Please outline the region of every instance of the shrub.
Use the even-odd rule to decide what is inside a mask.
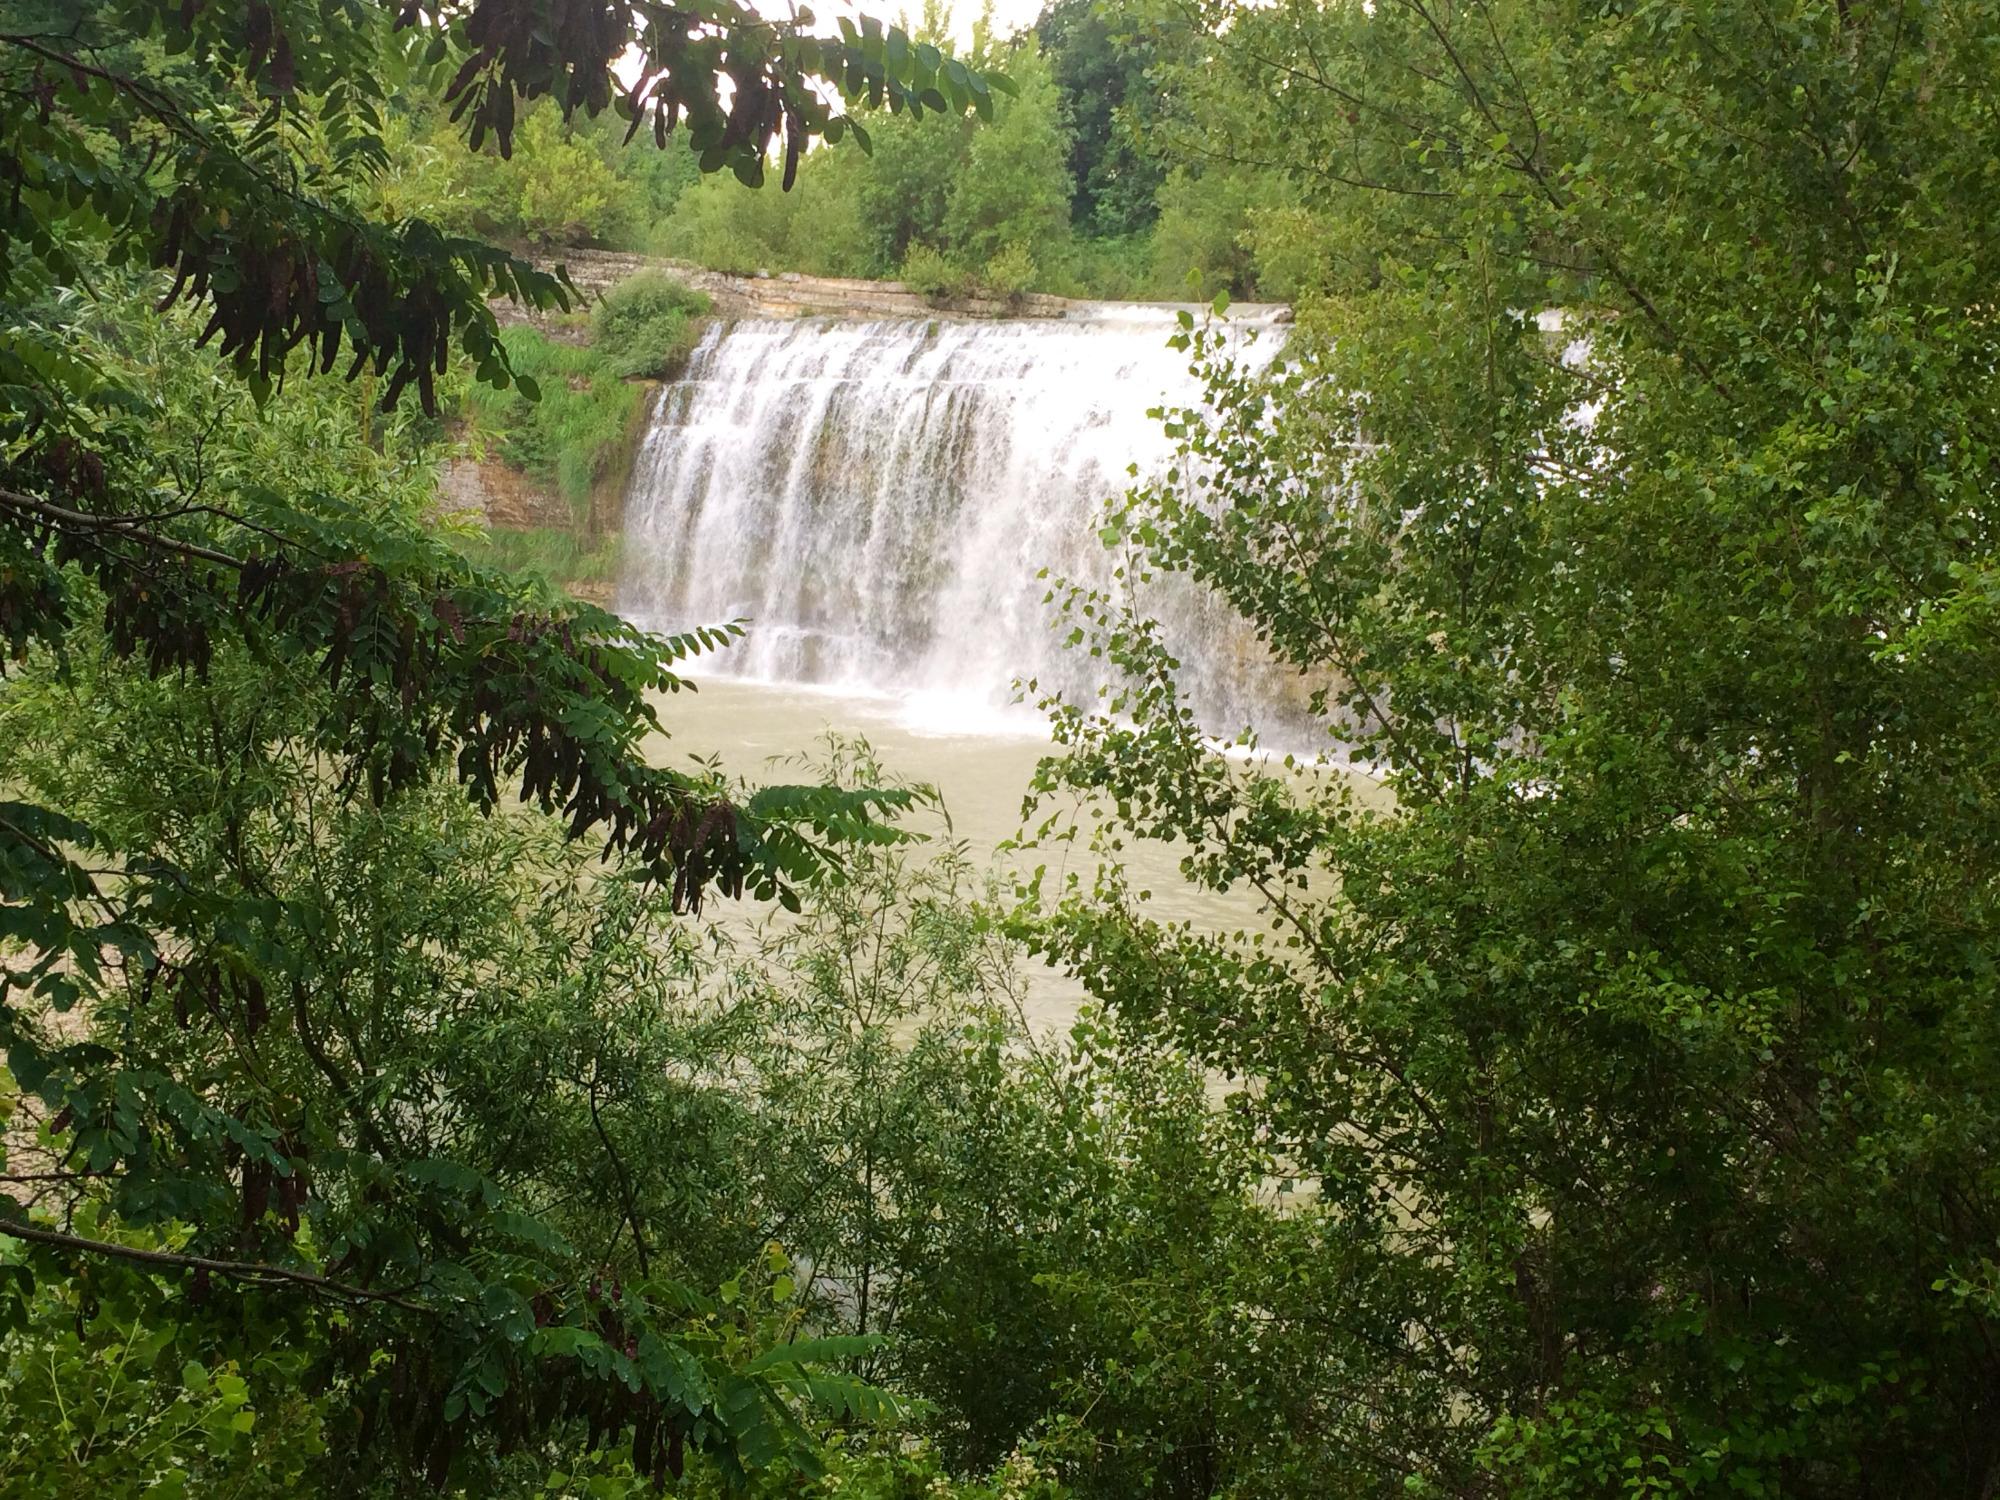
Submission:
[[[1039,275],[1035,256],[1027,245],[1017,242],[1005,246],[988,263],[982,278],[982,285],[993,294],[1017,300],[1034,287]]]
[[[593,318],[592,341],[610,373],[620,378],[669,378],[683,364],[694,343],[697,320],[711,309],[710,297],[663,272],[648,271],[620,283],[599,302]]]
[[[914,244],[907,252],[899,272],[899,279],[907,288],[934,302],[947,301],[967,295],[972,288],[971,278],[942,252],[926,244]]]

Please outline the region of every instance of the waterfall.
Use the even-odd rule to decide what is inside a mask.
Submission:
[[[659,393],[627,494],[621,612],[658,629],[748,619],[749,635],[705,667],[712,674],[885,693],[924,701],[967,723],[1009,700],[1017,678],[1088,699],[1108,674],[1105,664],[1062,645],[1039,572],[1103,586],[1114,563],[1099,539],[1103,503],[1168,456],[1170,445],[1147,408],[1192,401],[1199,393],[1184,356],[1165,345],[1175,326],[1170,309],[1100,308],[1091,317],[1036,321],[743,321],[710,328],[680,378]],[[1214,602],[1186,583],[1147,596],[1182,667],[1182,686],[1208,729],[1226,735],[1276,709],[1272,672]]]

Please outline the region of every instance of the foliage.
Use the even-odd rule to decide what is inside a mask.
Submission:
[[[497,1443],[615,1436],[655,1476],[696,1450],[737,1480],[754,1467],[812,1468],[814,1445],[794,1410],[826,1397],[851,1416],[873,1396],[814,1374],[782,1340],[784,1316],[649,1280],[604,1283],[505,1161],[505,1149],[457,1120],[440,1023],[529,978],[515,930],[535,930],[506,876],[511,846],[459,910],[421,901],[465,842],[500,836],[503,784],[547,843],[596,834],[631,899],[578,910],[649,921],[718,892],[789,901],[853,839],[883,840],[902,794],[811,788],[727,789],[716,772],[663,772],[640,754],[679,661],[731,639],[720,627],[663,639],[472,565],[426,525],[429,429],[397,414],[412,388],[429,418],[459,355],[488,387],[522,391],[486,299],[567,308],[565,281],[422,217],[369,218],[391,91],[405,85],[445,99],[475,152],[490,137],[509,154],[520,109],[546,98],[565,123],[615,111],[661,143],[683,121],[699,167],[756,182],[776,141],[790,178],[808,140],[846,134],[838,99],[906,115],[991,113],[993,81],[869,21],[827,37],[723,3],[696,34],[677,16],[606,11],[586,18],[542,0],[222,6],[47,2],[20,6],[0,38],[0,144],[12,188],[0,217],[0,632],[24,679],[7,690],[9,783],[0,811],[0,1047],[43,1120],[65,1202],[55,1223],[4,1205],[0,1236],[25,1247],[1,1312],[17,1331],[41,1295],[138,1263],[216,1299],[241,1380],[254,1329],[309,1350],[315,1388],[351,1383],[328,1454],[367,1480],[446,1479],[494,1459]],[[223,1408],[153,1388],[131,1397],[134,1415],[206,1422]],[[547,181],[523,202],[545,224],[576,215]],[[81,1292],[74,1363],[93,1364],[93,1312]],[[296,386],[346,354],[354,388]],[[37,1461],[94,1463],[55,1439]]]
[[[705,1424],[738,1421],[744,1379],[770,1382],[748,1413],[790,1414],[738,1434],[752,1458],[794,1421],[847,1423],[819,1493],[1012,1497],[1210,1494],[1224,1479],[1265,1495],[1313,1407],[1319,1283],[1296,1274],[1317,1252],[1313,1216],[1260,1206],[1256,1184],[1269,1165],[1185,1063],[1088,1020],[1067,1043],[1022,1030],[1014,951],[969,901],[972,872],[959,848],[917,862],[893,844],[865,845],[801,916],[717,948],[669,920],[664,899],[592,867],[544,819],[481,819],[442,782],[375,807],[343,801],[304,757],[249,758],[231,747],[285,722],[266,677],[226,662],[193,691],[108,663],[67,679],[30,673],[8,696],[4,725],[29,781],[213,887],[253,886],[271,907],[232,964],[291,945],[313,1032],[225,986],[210,1008],[156,983],[91,1012],[92,1031],[277,1128],[290,1177],[235,1167],[256,1209],[180,1197],[205,1178],[155,1165],[94,1176],[70,1149],[87,1125],[45,1125],[48,1194],[92,1240],[222,1250],[263,1277],[318,1273],[346,1285],[409,1288],[431,1315],[370,1297],[335,1297],[324,1311],[222,1270],[187,1285],[187,1265],[111,1268],[150,1297],[124,1330],[178,1341],[148,1359],[176,1411],[186,1358],[227,1359],[246,1318],[274,1322],[257,1411],[283,1412],[298,1491],[353,1494],[415,1467],[480,1494],[638,1494],[652,1463],[681,1464],[690,1494],[729,1489],[732,1468]],[[892,784],[866,751],[841,746],[815,776],[853,786]],[[479,1438],[481,1416],[505,1433],[551,1403],[558,1414],[524,1453]],[[150,1199],[186,1217],[146,1236],[114,1227]],[[23,1472],[45,1487],[62,1459],[39,1448]],[[17,1336],[38,1358],[53,1335],[31,1320]],[[248,1462],[216,1469],[216,1483],[252,1483]],[[777,1469],[751,1492],[800,1493]],[[932,1434],[915,1446],[896,1428],[915,1419]],[[147,1398],[132,1392],[119,1409],[142,1421]]]
[[[988,1474],[961,1478],[942,1463],[934,1447],[903,1434],[866,1429],[829,1432],[825,1445],[826,1472],[810,1485],[770,1481],[751,1491],[758,1497],[807,1496],[844,1500],[1070,1500],[1070,1491],[1046,1472],[1030,1449],[1012,1456]],[[602,1454],[546,1475],[541,1483],[523,1487],[524,1500],[574,1500],[635,1500],[655,1493],[647,1479],[634,1473],[623,1455]],[[707,1500],[719,1493],[711,1475],[691,1471],[676,1492]]]
[[[1009,247],[1061,242],[1068,230],[1068,177],[1063,164],[1068,142],[1047,65],[1033,46],[1017,47],[1007,60],[1018,92],[991,124],[970,133],[963,170],[951,182],[941,229],[952,250],[982,264]]]
[[[1011,251],[1003,294],[1031,289],[1062,258],[1068,242],[1067,134],[1047,64],[1030,42],[1006,49],[987,40],[982,29],[970,54],[975,66],[1005,67],[1016,92],[996,105],[991,122],[949,131],[894,115],[868,121],[872,150],[866,158],[817,151],[800,168],[798,191],[782,200],[737,192],[721,181],[691,190],[654,242],[656,250],[737,274],[784,270],[835,276],[894,277],[940,298],[965,295],[994,261]],[[1032,251],[1036,271],[1024,281],[1021,251]]]
[[[979,130],[912,129],[894,118],[870,124],[873,152],[863,159],[818,152],[801,165],[802,193],[779,201],[735,192],[719,180],[691,191],[651,242],[654,250],[739,274],[786,269],[819,275],[914,278],[940,295],[963,295],[966,279],[947,292],[935,256],[978,274],[1011,245],[1033,252],[1036,274],[1018,289],[1114,299],[1184,298],[1191,272],[1237,296],[1291,297],[1320,287],[1312,229],[1294,211],[1298,196],[1280,162],[1202,149],[1176,94],[1213,61],[1214,43],[1176,7],[1060,0],[1046,8],[1032,34],[1004,47],[975,27],[974,60],[1004,63],[1020,94],[998,104],[992,125]],[[931,15],[920,35],[940,36],[943,18]],[[974,275],[1010,292],[1013,279]]]
[[[794,193],[782,197],[744,191],[733,182],[713,178],[688,191],[669,220],[658,226],[648,247],[654,251],[736,275],[754,275],[774,270],[795,270],[814,275],[865,276],[880,274],[866,215],[849,186],[869,166],[846,154],[815,153],[802,167]]]
[[[619,377],[669,378],[693,347],[697,319],[710,310],[710,298],[663,272],[646,272],[625,280],[609,291],[593,311],[592,345]]]
[[[1107,298],[1181,297],[1191,270],[1238,296],[1290,297],[1320,286],[1308,228],[1296,215],[1282,162],[1211,151],[1191,128],[1185,82],[1213,63],[1214,44],[1181,9],[1140,0],[1056,0],[1027,35],[998,43],[984,20],[974,27],[973,66],[1006,66],[1020,96],[995,100],[990,129],[937,129],[896,113],[865,115],[869,153],[816,152],[798,162],[799,193],[778,197],[734,191],[725,178],[700,181],[692,154],[620,151],[600,121],[562,123],[553,108],[526,107],[514,158],[446,151],[451,128],[437,104],[418,94],[392,122],[386,201],[415,208],[455,228],[514,240],[639,248],[738,275],[787,270],[825,276],[898,277],[911,249],[923,243],[964,267],[982,268],[1010,244],[1033,249],[1037,270],[1029,289]],[[919,43],[941,44],[948,18],[933,5],[915,34]],[[551,207],[530,212],[531,194]]]
[[[1212,46],[1177,13],[1095,0],[1061,0],[1047,9],[1031,34],[1002,44],[978,24],[970,59],[974,67],[1005,67],[1018,92],[995,100],[989,127],[951,129],[895,113],[862,114],[871,149],[812,153],[797,164],[797,191],[780,197],[740,191],[722,176],[699,181],[692,155],[620,151],[597,122],[561,124],[553,109],[526,109],[514,160],[444,151],[451,130],[440,109],[420,97],[412,106],[416,127],[392,121],[391,202],[417,206],[452,227],[514,240],[637,248],[738,275],[778,272],[909,280],[904,263],[920,245],[978,273],[1012,245],[1033,251],[1036,270],[1023,289],[1112,298],[1181,297],[1192,269],[1237,295],[1291,296],[1319,285],[1311,252],[1298,243],[1302,225],[1285,215],[1295,198],[1276,163],[1215,163],[1187,142],[1187,123],[1161,81],[1197,67]],[[947,18],[932,12],[915,34],[923,45],[942,42]],[[575,210],[534,214],[525,205],[531,192]]]
[[[1069,216],[1076,230],[1093,238],[1117,239],[1145,232],[1158,215],[1157,195],[1164,175],[1161,161],[1146,148],[1145,139],[1165,105],[1146,75],[1160,44],[1160,27],[1139,16],[1119,13],[1103,0],[1052,0],[1036,19],[1034,34],[1046,58],[1070,135],[1067,171],[1073,186]]]
[[[2000,1457],[1982,1419],[2000,1389],[1986,1292],[1995,1201],[1993,699],[1994,262],[1981,88],[2000,40],[1989,12],[1898,6],[1441,7],[1411,0],[1367,7],[1208,6],[1209,57],[1177,75],[1215,155],[1287,165],[1323,254],[1316,321],[1262,377],[1192,324],[1179,337],[1210,382],[1200,409],[1166,414],[1179,462],[1116,505],[1106,525],[1134,591],[1060,593],[1086,643],[1118,672],[1105,701],[1056,707],[1071,755],[1044,768],[1043,788],[1103,809],[1104,837],[1172,839],[1197,884],[1258,898],[1261,930],[1215,935],[1160,920],[1120,876],[1046,891],[1054,912],[1024,924],[1121,1015],[1253,1086],[1242,1105],[1325,1205],[1315,1274],[1341,1289],[1324,1327],[1324,1493],[1968,1495],[1989,1484]],[[1319,765],[1214,758],[1173,685],[1173,651],[1134,600],[1157,571],[1192,574],[1320,690]],[[1353,756],[1388,781],[1395,812],[1373,811],[1340,771]]]
[[[799,1293],[825,1328],[889,1336],[862,1372],[919,1402],[932,1447],[951,1473],[1004,1475],[1023,1461],[1088,1497],[1318,1494],[1329,1456],[1314,1442],[1328,1394],[1320,1331],[1342,1289],[1311,1273],[1325,1233],[1311,1202],[1271,1189],[1272,1164],[1243,1113],[1217,1113],[1199,1069],[1101,1018],[1085,1014],[1067,1037],[1030,1032],[1021,1019],[1024,979],[1015,949],[970,897],[979,888],[962,848],[946,845],[920,859],[894,847],[857,853],[840,885],[822,888],[798,920],[767,928],[731,979],[729,1011],[744,1021],[741,1058],[708,1056],[704,1071],[733,1078],[729,1107],[747,1109],[744,1177],[756,1176],[759,1223],[782,1223],[807,1277]],[[835,744],[829,774],[854,785],[887,781],[865,746]]]
[[[0,1343],[0,1401],[13,1418],[0,1445],[0,1494],[22,1498],[73,1494],[246,1497],[291,1495],[318,1457],[325,1404],[304,1395],[303,1357],[280,1347],[249,1353],[247,1369],[228,1359],[207,1364],[227,1335],[186,1302],[168,1278],[112,1263],[89,1285],[65,1278],[42,1282],[14,1300]],[[0,1246],[0,1277],[21,1289],[31,1274],[17,1244]],[[103,1226],[88,1212],[79,1227],[94,1234]],[[132,1244],[157,1248],[152,1236],[134,1235]],[[10,1080],[0,1107],[18,1102]]]
[[[1031,288],[1038,277],[1036,261],[1032,252],[1026,245],[1017,242],[1006,245],[988,262],[980,279],[982,286],[990,292],[1012,299],[1018,299]]]
[[[1266,215],[1283,207],[1291,196],[1282,178],[1268,172],[1212,167],[1198,174],[1178,167],[1164,179],[1159,192],[1160,216],[1154,238],[1153,281],[1161,290],[1187,296],[1191,287],[1199,299],[1222,289],[1251,299],[1291,289],[1282,284],[1268,288],[1260,231]]]
[[[651,227],[671,212],[684,192],[701,178],[695,152],[681,145],[659,150],[625,148],[622,127],[610,116],[564,120],[559,109],[549,101],[524,107],[510,154],[503,157],[494,143],[475,153],[461,148],[447,110],[434,99],[420,94],[394,100],[383,125],[387,163],[366,189],[372,210],[387,217],[422,215],[459,232],[495,236],[507,242],[547,246],[602,243],[623,249],[643,249]]]
[[[488,210],[494,229],[512,230],[535,244],[571,243],[603,218],[620,191],[618,181],[600,153],[562,120],[559,111],[546,103],[525,113],[516,137],[517,167],[495,183],[511,190],[514,201]]]
[[[1153,273],[1154,249],[1150,234],[1118,239],[1071,236],[1066,243],[1036,257],[1039,289],[1061,296],[1130,301],[1177,295],[1186,289],[1158,286]]]
[[[66,808],[61,837],[123,854],[126,888],[103,902],[175,937],[103,958],[87,1003],[45,959],[8,976],[71,1014],[64,1024],[40,1007],[13,1012],[10,1059],[53,1135],[47,1174],[68,1197],[64,1220],[101,1201],[101,1234],[0,1226],[29,1245],[36,1283],[58,1285],[72,1256],[119,1258],[116,1225],[152,1225],[174,1242],[164,1270],[214,1299],[223,1327],[262,1320],[311,1360],[300,1385],[345,1388],[331,1453],[369,1478],[410,1470],[440,1478],[481,1462],[482,1432],[584,1421],[632,1446],[642,1467],[680,1461],[681,1444],[717,1450],[724,1467],[811,1457],[790,1410],[795,1370],[778,1360],[746,1368],[775,1334],[730,1305],[648,1279],[644,1246],[618,1292],[599,1196],[565,1217],[534,1173],[557,1159],[568,1187],[593,1170],[618,1176],[596,1106],[609,1056],[565,1054],[551,1035],[516,1053],[535,1021],[581,1024],[579,984],[647,986],[674,893],[619,880],[607,896],[552,819],[481,816],[447,776],[392,782],[371,799],[329,773],[315,733],[336,690],[310,661],[281,668],[247,647],[217,644],[200,677],[154,677],[78,626],[67,668],[39,656],[0,702],[17,791]],[[211,482],[231,486],[260,456],[224,423],[205,422]],[[479,1109],[481,1083],[508,1060],[533,1072],[505,1080],[506,1113]],[[8,803],[9,823],[39,831],[26,802]],[[329,470],[365,448],[351,441],[326,449]],[[346,1309],[333,1326],[316,1324],[315,1301]],[[519,1152],[574,1136],[558,1159]],[[219,1338],[217,1358],[249,1357]]]
[[[581,520],[599,483],[622,467],[618,460],[628,449],[644,407],[642,388],[623,379],[617,367],[597,347],[580,347],[552,339],[530,328],[512,328],[501,337],[511,364],[532,382],[537,397],[530,399],[517,388],[497,392],[476,385],[467,391],[466,410],[475,431],[496,440],[499,456],[534,478],[554,486]]]
[[[1066,1500],[1070,1492],[1047,1472],[1031,1449],[1011,1454],[987,1474],[971,1479],[957,1479],[928,1444],[912,1449],[906,1444],[877,1444],[837,1444],[825,1483],[829,1491],[858,1500],[901,1500],[905,1497],[942,1500]]]
[[[898,277],[906,287],[934,301],[946,302],[968,296],[976,288],[973,279],[941,252],[927,245],[918,244],[905,257]]]

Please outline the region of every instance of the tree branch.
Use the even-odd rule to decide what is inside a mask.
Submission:
[[[9,490],[0,489],[0,505],[18,514],[37,517],[62,527],[114,532],[153,548],[207,561],[236,570],[244,568],[243,560],[224,552],[162,535],[129,518],[97,515],[74,510]]]
[[[650,1275],[648,1249],[643,1237],[640,1216],[632,1189],[623,1164],[601,1120],[598,1102],[598,1075],[601,1063],[601,1059],[593,1061],[592,1077],[588,1087],[588,1108],[593,1127],[608,1156],[620,1193],[625,1217],[630,1227],[641,1275]]]
[[[261,1285],[279,1283],[299,1286],[324,1295],[353,1302],[378,1302],[429,1315],[437,1309],[395,1293],[355,1286],[313,1273],[263,1263],[221,1260],[166,1251],[144,1249],[75,1235],[20,1222],[0,1218],[0,1235],[85,1254],[98,1255],[171,1269],[203,1271]]]

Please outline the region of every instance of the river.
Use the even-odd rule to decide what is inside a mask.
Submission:
[[[892,776],[936,787],[950,821],[947,829],[936,815],[920,811],[911,824],[933,839],[961,840],[977,867],[1009,873],[1048,863],[1051,888],[1071,868],[1088,881],[1094,867],[1081,844],[1028,851],[1001,851],[1021,830],[1024,795],[1039,759],[1056,751],[1039,716],[1026,709],[1000,710],[967,719],[954,703],[714,677],[660,703],[667,736],[650,748],[657,762],[676,767],[717,756],[730,774],[765,783],[805,780],[829,733],[865,739]],[[1119,854],[1135,885],[1147,891],[1149,912],[1162,921],[1191,921],[1199,930],[1236,929],[1256,920],[1254,902],[1194,888],[1180,877],[1175,849],[1133,840]],[[1033,963],[1024,972],[1025,1007],[1030,1024],[1043,1029],[1065,1029],[1086,997],[1077,982]],[[745,921],[750,910],[724,902],[710,905],[715,919],[729,925]],[[1364,777],[1355,784],[1367,802],[1387,806],[1387,793]]]
[[[691,758],[719,757],[727,772],[754,782],[806,781],[830,734],[866,739],[891,776],[937,788],[950,825],[930,811],[919,811],[908,822],[932,841],[961,840],[977,868],[1009,871],[1017,867],[997,851],[1020,830],[1023,798],[1038,760],[1053,748],[1041,722],[1028,711],[986,714],[971,728],[926,713],[926,704],[846,689],[819,689],[716,677],[659,705],[669,735],[650,750],[660,764],[686,766]],[[1067,1027],[1085,997],[1079,985],[1039,964],[1024,968],[1024,1005],[1030,1025],[1051,1030]],[[1184,889],[1165,851],[1155,848],[1139,856],[1162,872],[1162,911],[1213,919],[1216,904]],[[745,921],[750,913],[723,902],[710,904],[713,919],[730,926]],[[1034,859],[1063,859],[1061,851]]]

